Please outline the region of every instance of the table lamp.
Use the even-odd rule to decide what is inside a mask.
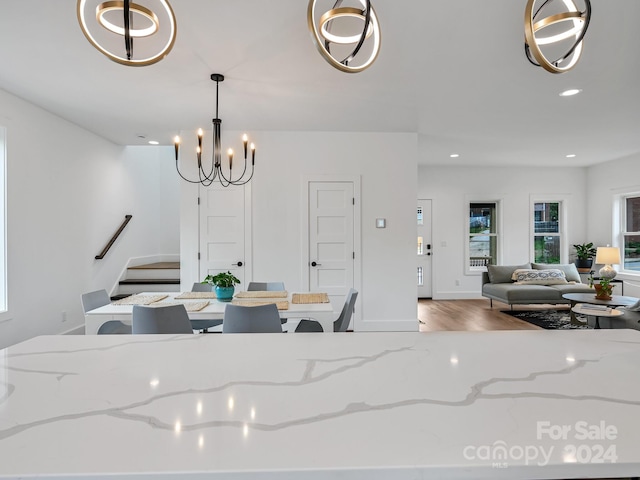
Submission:
[[[618,247],[613,247],[608,246],[604,247],[597,247],[595,262],[597,264],[605,264],[599,271],[600,278],[612,279],[616,276],[617,272],[612,266],[612,264],[620,264],[621,262],[620,251]]]

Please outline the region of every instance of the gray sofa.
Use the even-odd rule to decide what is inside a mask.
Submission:
[[[594,293],[593,289],[581,282],[580,276],[574,264],[529,264],[502,266],[488,265],[487,272],[483,272],[482,283],[482,296],[489,298],[492,304],[494,299],[512,306],[516,304],[570,304],[569,300],[562,298],[562,294],[573,293]],[[564,271],[566,283],[555,283],[547,285],[539,284],[516,284],[511,278],[516,269],[544,270],[553,269]]]

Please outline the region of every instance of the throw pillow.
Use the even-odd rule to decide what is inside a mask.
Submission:
[[[517,269],[531,269],[531,264],[527,263],[522,265],[507,266],[487,265],[487,272],[489,277],[489,281],[494,284],[499,283],[512,283],[512,278],[513,272]]]
[[[566,284],[567,282],[564,272],[558,269],[546,269],[542,270],[524,269],[519,269],[514,272],[512,277],[516,284],[529,285],[543,285]]]
[[[549,264],[533,263],[532,268],[537,270],[554,269],[562,270],[565,274],[565,277],[568,282],[572,282],[581,283],[580,275],[576,268],[575,264]]]

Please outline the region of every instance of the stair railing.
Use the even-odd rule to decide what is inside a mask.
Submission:
[[[96,255],[95,258],[97,260],[103,259],[106,254],[122,232],[132,218],[132,215],[125,215],[125,218],[123,222],[104,248],[99,255]]]

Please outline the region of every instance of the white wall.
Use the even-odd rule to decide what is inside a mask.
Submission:
[[[627,157],[593,166],[589,168],[587,179],[589,223],[588,228],[588,240],[593,242],[595,246],[615,245],[616,239],[613,234],[614,215],[618,215],[616,210],[614,213],[613,203],[614,197],[618,195],[640,191],[640,153]],[[640,297],[640,279],[636,276],[620,274],[617,277],[624,280],[624,294],[628,296]]]
[[[0,314],[0,348],[37,335],[61,333],[82,325],[84,321],[80,303],[80,293],[101,288],[111,290],[128,258],[178,252],[178,181],[169,181],[168,172],[173,166],[170,148],[117,146],[0,89],[0,124],[7,127],[8,312]],[[103,260],[94,260],[124,219],[125,214],[133,214],[132,221]]]
[[[417,330],[416,297],[415,234],[416,168],[417,136],[413,134],[310,132],[257,132],[252,139],[258,146],[255,176],[251,183],[252,195],[253,262],[252,277],[259,281],[282,280],[290,291],[300,290],[304,284],[302,263],[302,187],[303,177],[310,175],[335,175],[360,176],[361,182],[362,282],[357,309],[361,308],[363,323],[355,327],[360,330]],[[195,207],[193,188],[183,184],[181,219],[181,258],[184,264],[197,253],[197,232],[194,227]],[[199,280],[194,271],[184,267],[183,286]],[[241,132],[223,132],[224,145],[239,137]],[[379,216],[387,219],[387,229],[375,229],[375,220]]]
[[[432,240],[433,244],[433,299],[480,298],[481,279],[479,274],[469,274],[465,272],[465,241],[468,225],[468,201],[495,199],[501,200],[502,210],[502,264],[520,264],[530,261],[530,240],[531,234],[530,217],[531,199],[536,196],[558,196],[564,198],[568,221],[567,228],[569,251],[573,253],[572,244],[586,242],[587,222],[586,194],[587,172],[585,168],[514,168],[421,166],[418,170],[418,197],[433,200]]]

